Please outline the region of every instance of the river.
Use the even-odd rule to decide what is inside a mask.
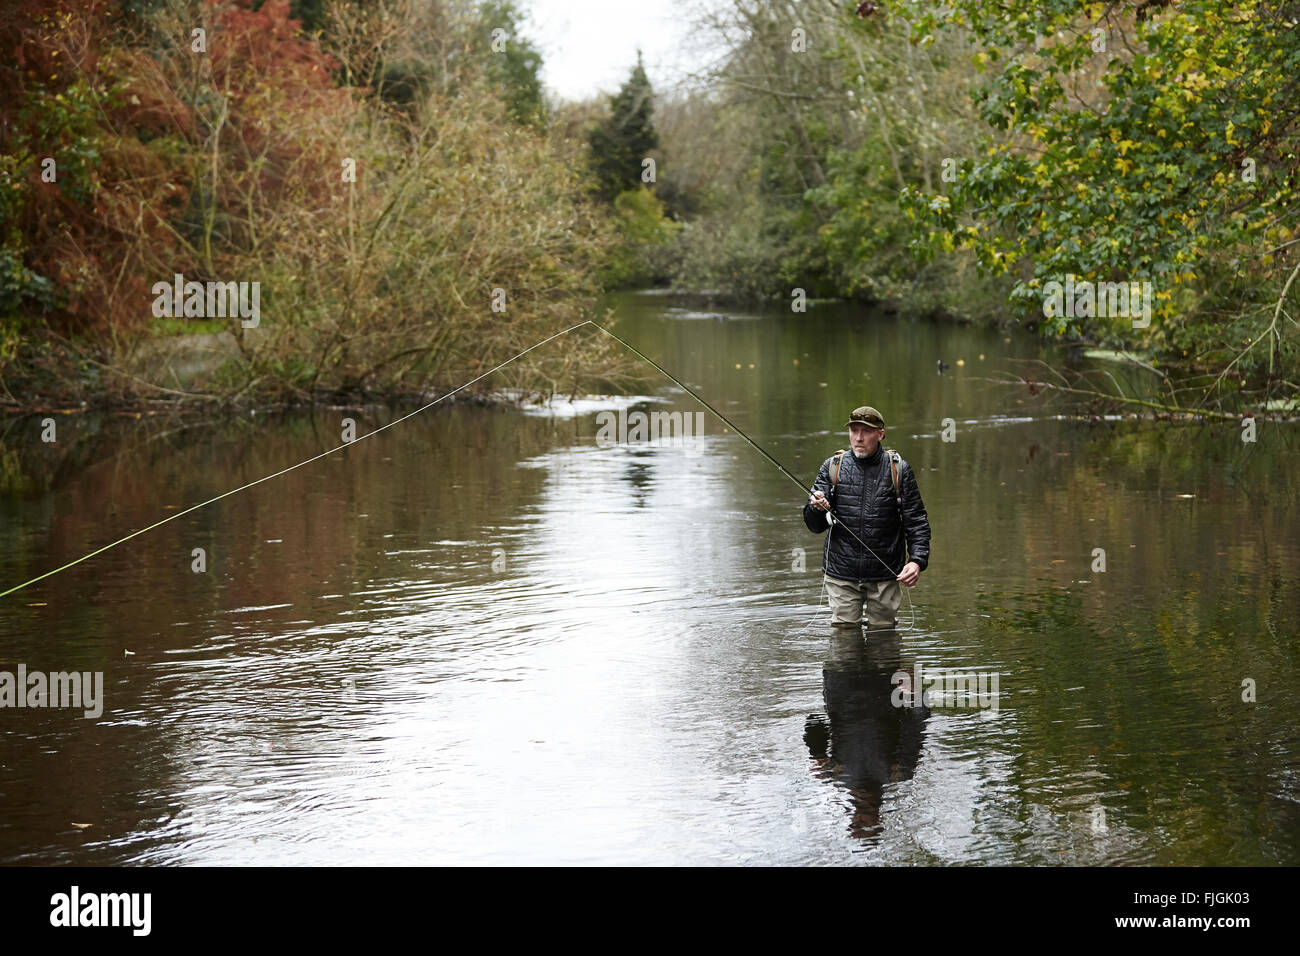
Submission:
[[[896,634],[833,634],[819,574],[821,540],[802,525],[800,489],[711,415],[691,441],[598,441],[602,410],[699,410],[669,383],[651,395],[525,409],[464,404],[436,407],[340,452],[202,508],[0,600],[0,671],[103,673],[102,716],[67,708],[0,708],[0,864],[1300,864],[1300,525],[1295,426],[1261,423],[1254,443],[1235,425],[1063,420],[1026,392],[987,381],[1016,361],[1056,354],[1029,336],[814,304],[807,314],[706,309],[647,294],[617,296],[618,332],[699,391],[796,474],[808,477],[846,441],[843,424],[854,406],[874,404],[888,421],[887,443],[912,464],[932,523],[932,563],[903,606]],[[172,513],[338,445],[345,416],[361,435],[402,413],[374,407],[175,423],[86,415],[57,416],[57,441],[42,443],[39,418],[0,421],[0,590],[54,568]],[[894,707],[898,672],[968,674],[986,694],[926,707]]]

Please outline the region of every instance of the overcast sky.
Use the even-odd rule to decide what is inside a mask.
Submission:
[[[574,100],[587,98],[599,92],[612,93],[625,81],[636,60],[636,52],[639,44],[649,79],[656,92],[664,92],[681,79],[684,72],[701,67],[710,54],[718,54],[692,32],[682,0],[521,0],[520,6],[530,15],[521,31],[539,47],[544,57],[543,82],[552,94],[562,99]]]

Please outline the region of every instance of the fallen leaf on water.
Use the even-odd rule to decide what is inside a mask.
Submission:
[[[88,823],[77,823],[73,822],[75,823],[71,823],[72,826],[83,830],[92,826],[92,824]]]

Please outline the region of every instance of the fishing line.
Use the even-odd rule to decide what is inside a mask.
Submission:
[[[584,322],[545,338],[502,363],[440,397],[415,410],[364,435],[291,466],[238,487],[179,512],[138,530],[68,563],[0,593],[0,597],[6,596],[91,558],[146,532],[215,502],[261,483],[275,478],[348,447],[416,415],[497,371],[531,351],[552,340],[589,324]]]
[[[802,481],[726,416],[687,385],[648,356],[619,336],[595,322],[588,320],[554,334],[532,345],[491,369],[411,412],[354,439],[300,462],[220,494],[135,531],[61,566],[1,592],[0,597],[4,597],[98,555],[114,547],[178,518],[237,493],[290,472],[346,448],[419,414],[481,380],[552,340],[589,325],[609,336],[654,368],[696,400],[748,443],[803,491],[807,490]],[[898,574],[850,528],[841,521],[832,509],[825,512],[832,517],[830,533],[836,525],[844,529],[891,573]],[[909,607],[912,601],[907,593]],[[913,625],[916,616],[913,607]]]
[[[793,482],[803,490],[804,484],[782,464],[752,439],[729,419],[692,389],[638,349],[614,333],[593,322],[589,323],[611,337],[649,364],[689,394],[743,438],[789,478]]]
[[[689,394],[744,439],[803,491],[813,494],[813,489],[805,487],[801,480],[717,409],[692,389],[630,343],[593,321],[593,326],[613,338],[650,365]],[[892,568],[849,527],[841,521],[831,508],[825,512],[835,519],[828,530],[827,547],[835,526],[843,528],[887,570],[896,577],[900,572]],[[912,623],[906,630],[914,629],[915,611],[910,598],[910,588],[904,588],[912,615]]]

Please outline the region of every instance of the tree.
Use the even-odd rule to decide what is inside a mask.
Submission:
[[[487,0],[480,5],[480,16],[486,30],[503,29],[507,35],[505,45],[498,51],[494,48],[489,60],[489,75],[498,88],[507,108],[508,115],[518,124],[544,127],[548,114],[540,80],[541,54],[531,41],[519,35],[523,16],[515,0]]]
[[[637,63],[617,95],[611,97],[609,116],[589,133],[592,169],[598,183],[598,193],[607,201],[612,202],[621,192],[640,186],[644,160],[658,147],[658,135],[652,121],[653,92],[642,63],[639,49]]]
[[[919,19],[914,40],[927,45],[944,26],[970,29],[980,45],[973,59],[993,77],[976,96],[983,118],[995,132],[976,155],[963,161],[947,193],[906,189],[903,198],[919,226],[917,248],[926,255],[968,245],[988,272],[1015,278],[1012,298],[1047,331],[1136,341],[1211,367],[1235,368],[1239,383],[1250,370],[1272,378],[1296,366],[1298,336],[1278,319],[1297,268],[1294,255],[1300,224],[1300,114],[1294,106],[1300,87],[1299,5],[1277,0],[1247,0],[1227,6],[1211,0],[1180,3],[1083,3],[1066,0],[1015,0],[995,5],[972,0],[959,0],[941,15]],[[1044,289],[1070,274],[1094,282],[1151,282],[1156,303],[1150,328],[1136,336],[1127,319],[1053,314],[1045,307]]]

